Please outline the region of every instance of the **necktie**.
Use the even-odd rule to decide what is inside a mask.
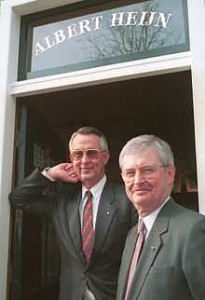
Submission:
[[[127,287],[125,297],[124,299],[127,300],[130,289],[134,275],[137,263],[139,259],[140,253],[142,249],[146,234],[147,230],[145,225],[142,219],[140,219],[138,225],[138,236],[136,245],[135,249],[131,263],[130,268],[128,279]]]
[[[86,262],[88,263],[90,259],[92,253],[94,241],[94,236],[93,221],[92,202],[92,195],[90,191],[87,191],[86,194],[87,200],[83,211],[82,226],[82,246],[85,257]]]

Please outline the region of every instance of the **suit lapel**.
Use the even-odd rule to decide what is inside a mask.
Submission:
[[[67,211],[68,215],[68,223],[70,231],[70,236],[75,248],[77,252],[80,256],[83,261],[84,261],[84,257],[82,249],[81,227],[80,222],[79,210],[79,206],[81,199],[81,191],[79,191],[77,195],[68,203]]]
[[[117,210],[116,205],[115,192],[114,194],[113,188],[109,182],[107,181],[102,192],[99,204],[96,222],[95,233],[94,251],[91,261],[95,256],[100,249],[102,244],[109,229],[113,218]]]
[[[96,222],[94,247],[93,254],[90,261],[91,262],[94,260],[98,252],[99,251],[109,229],[114,216],[117,210],[116,203],[115,194],[112,185],[107,181],[102,192],[99,204]],[[82,250],[82,245],[81,230],[79,212],[79,205],[81,198],[81,192],[79,191],[78,195],[73,198],[72,201],[69,201],[67,209],[68,213],[67,220],[68,218],[68,224],[72,241],[75,248],[78,253],[84,262],[84,256]]]
[[[170,211],[173,203],[170,199],[166,205],[162,208],[153,226],[146,242],[143,249],[140,259],[138,263],[136,272],[133,281],[134,282],[130,295],[130,299],[137,299],[139,295],[148,274],[150,269],[154,262],[161,248],[163,235],[168,231],[170,214]]]

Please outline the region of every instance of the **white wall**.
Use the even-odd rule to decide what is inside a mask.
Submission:
[[[16,24],[16,18],[7,5],[6,1],[1,2],[0,29],[0,40],[1,38],[0,55],[1,59],[0,66],[0,136],[0,299],[2,300],[6,299],[7,266],[9,230],[9,211],[8,194],[11,188],[12,165],[13,149],[14,120],[15,116],[15,103],[9,95],[9,87],[10,83],[16,80],[16,67],[17,55],[18,39],[17,41],[18,33],[18,24]],[[14,28],[11,32],[10,28]],[[13,45],[11,47],[11,40]]]
[[[205,27],[205,4],[204,0],[199,0],[195,1],[191,0],[188,0],[189,15],[190,37],[192,56],[192,70],[193,92],[194,111],[195,125],[196,146],[197,168],[198,181],[199,199],[199,211],[205,215],[205,43],[204,39]]]

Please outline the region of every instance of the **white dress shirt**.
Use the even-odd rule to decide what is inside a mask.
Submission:
[[[147,230],[146,238],[146,240],[150,232],[157,217],[157,216],[164,205],[169,201],[170,197],[170,195],[161,205],[160,207],[159,207],[154,211],[150,214],[144,217],[143,216],[143,221],[145,225]],[[140,216],[139,219],[141,218]]]
[[[107,179],[106,175],[104,175],[102,179],[94,186],[90,189],[90,191],[92,194],[92,199],[93,217],[93,224],[94,230],[96,225],[97,213],[99,204],[101,195],[105,184]],[[87,190],[83,185],[82,187],[82,197],[81,202],[79,208],[80,217],[81,221],[81,227],[82,225],[82,213],[84,209],[84,207],[86,203],[86,195],[85,195]]]

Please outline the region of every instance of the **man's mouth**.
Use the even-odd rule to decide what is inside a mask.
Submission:
[[[81,172],[87,172],[85,173],[90,172],[91,168],[83,168],[82,167]]]
[[[134,188],[132,191],[132,193],[143,194],[149,192],[151,189],[147,187],[148,188]]]

